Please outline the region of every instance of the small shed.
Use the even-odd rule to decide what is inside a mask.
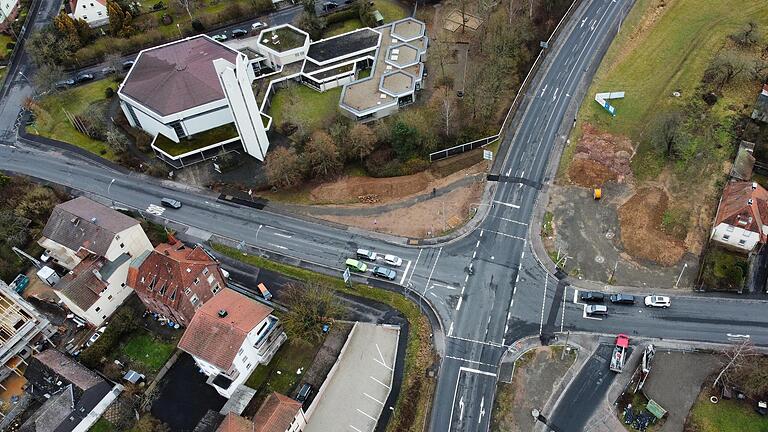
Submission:
[[[123,379],[133,384],[135,384],[144,379],[145,379],[145,376],[133,370],[129,370],[124,376]]]

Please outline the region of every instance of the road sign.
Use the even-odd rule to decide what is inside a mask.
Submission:
[[[343,274],[343,278],[345,283],[349,283],[350,278],[351,276],[349,268],[348,268],[344,270]]]
[[[483,158],[486,160],[492,160],[493,158],[493,152],[489,150],[484,150],[483,154]]]

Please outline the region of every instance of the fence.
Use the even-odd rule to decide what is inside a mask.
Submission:
[[[503,121],[498,134],[479,139],[468,143],[462,144],[446,149],[431,153],[429,156],[431,162],[455,155],[477,148],[482,147],[497,139],[501,139],[513,114],[520,105],[522,100],[521,95],[526,93],[530,84],[531,78],[539,69],[545,56],[546,48],[542,48],[521,85]],[[557,25],[549,37],[544,45],[548,47],[556,36],[561,31],[562,25],[571,15],[576,6],[582,0],[574,0]],[[485,144],[480,145],[475,144],[485,140]]]

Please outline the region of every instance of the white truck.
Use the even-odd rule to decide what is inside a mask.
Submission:
[[[626,359],[629,343],[629,337],[624,334],[619,334],[616,339],[615,346],[612,355],[610,363],[610,370],[618,373],[622,372]]]

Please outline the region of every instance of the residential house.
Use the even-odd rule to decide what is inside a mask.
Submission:
[[[0,31],[4,31],[9,28],[14,21],[17,17],[19,12],[19,0],[0,0]]]
[[[113,261],[126,252],[134,258],[147,250],[152,250],[152,245],[137,220],[109,208],[84,197],[79,197],[60,204],[55,207],[42,233],[42,237],[38,242],[45,250],[50,260],[68,270],[72,270],[86,257],[91,254]]]
[[[27,362],[25,361],[44,346],[46,339],[55,334],[56,330],[45,317],[4,282],[0,280],[0,388],[5,389],[3,382],[13,374],[21,376],[20,367]]]
[[[254,416],[252,421],[237,415],[232,412],[228,413],[215,432],[299,432],[303,430],[307,422],[300,402],[278,393],[274,392],[268,396]]]
[[[122,385],[109,383],[92,371],[55,349],[49,349],[34,356],[24,374],[28,381],[27,392],[42,404],[21,427],[20,432],[52,432],[87,431],[117,398],[123,389]]]
[[[106,319],[113,314],[116,310],[131,293],[131,289],[126,283],[131,258],[128,253],[123,253],[112,262],[105,258],[92,254],[85,258],[71,271],[64,276],[60,280],[53,288],[56,293],[71,312],[97,327],[103,324]]]
[[[208,382],[223,396],[229,398],[239,386],[243,384],[259,364],[267,364],[280,346],[287,338],[277,317],[272,314],[271,308],[232,290],[225,288],[202,306],[196,313],[177,346],[192,356],[203,373],[209,377]]]
[[[422,84],[428,39],[425,24],[413,18],[406,18],[377,28],[363,28],[311,43],[308,33],[288,24],[265,29],[258,36],[219,43],[203,35],[186,39],[143,51],[118,91],[123,111],[131,125],[142,129],[155,137],[152,147],[158,157],[177,169],[209,159],[224,152],[242,152],[263,161],[269,146],[268,132],[273,122],[267,114],[273,91],[291,79],[320,92],[343,86],[339,104],[345,114],[356,120],[365,121],[384,117],[413,102]]]
[[[712,241],[739,252],[749,253],[754,251],[761,245],[765,243],[768,233],[768,192],[761,186],[753,182],[732,182],[725,187],[720,201],[710,238]]]
[[[184,326],[190,323],[196,311],[227,285],[218,261],[214,260],[201,246],[190,248],[175,240],[173,244],[161,244],[151,251],[147,251],[133,260],[128,271],[128,286],[132,288],[149,310]]]
[[[768,83],[763,85],[763,86],[761,91],[758,96],[755,106],[751,115],[751,118],[761,122],[768,123]]]
[[[74,19],[81,19],[87,22],[89,26],[93,28],[103,26],[109,24],[109,18],[106,5],[106,0],[69,0],[67,13]]]
[[[70,271],[53,288],[68,309],[94,326],[99,326],[118,308],[132,291],[126,284],[130,259],[153,248],[138,221],[84,197],[80,197],[55,206],[43,232],[43,237],[37,242],[46,249],[46,259]]]

